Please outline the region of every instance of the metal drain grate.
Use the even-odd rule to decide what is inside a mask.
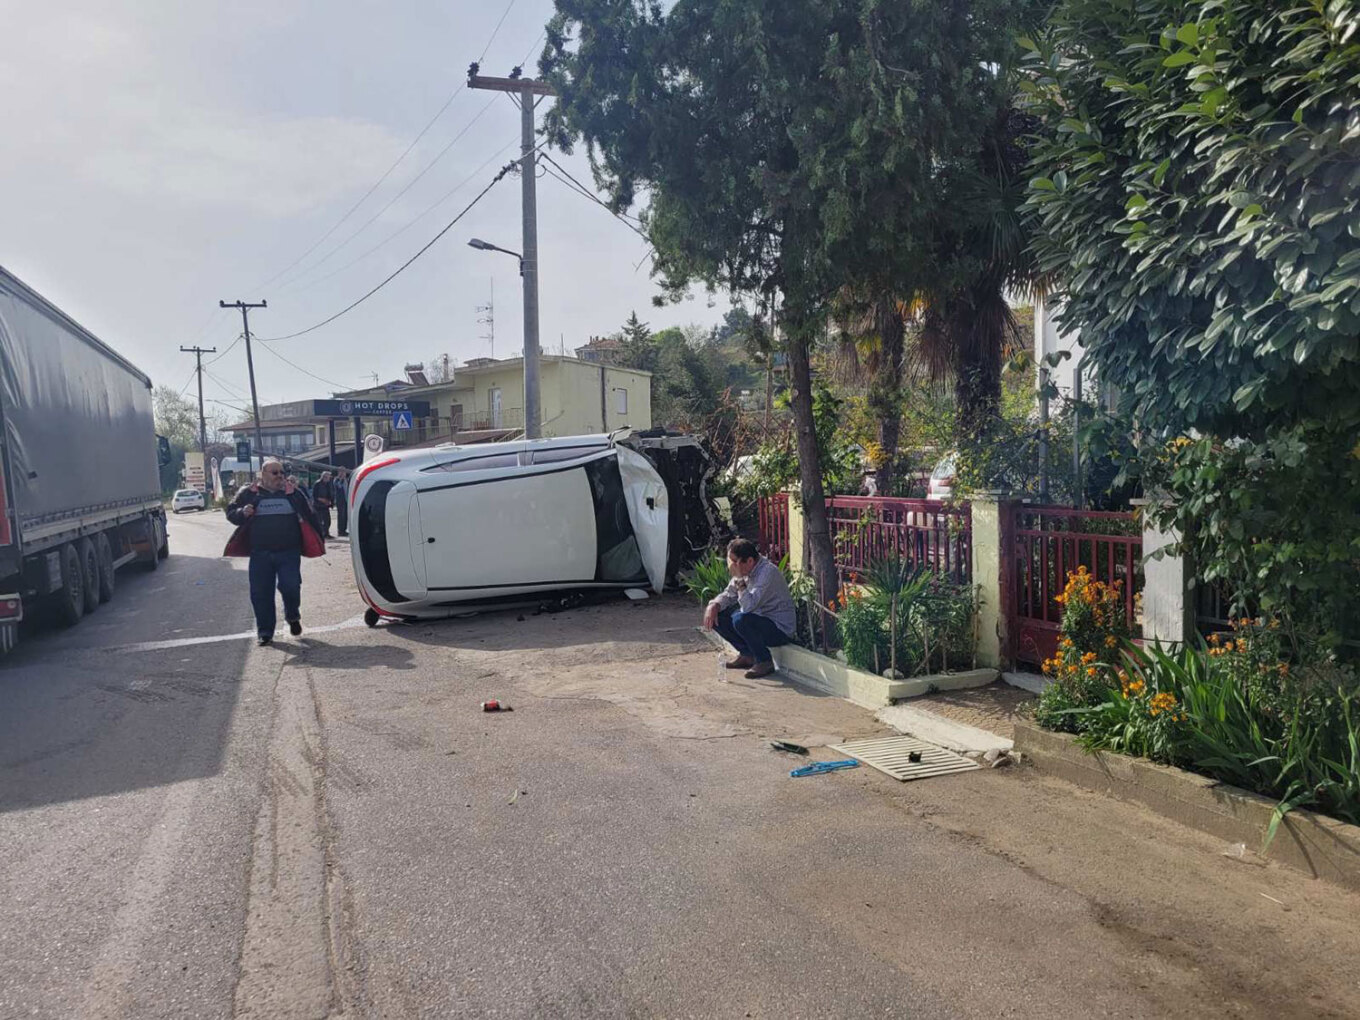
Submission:
[[[830,750],[852,757],[901,781],[910,781],[977,769],[980,767],[975,761],[927,742],[908,736],[897,736],[853,741],[831,746]],[[922,759],[918,762],[910,761],[909,754],[919,752]]]

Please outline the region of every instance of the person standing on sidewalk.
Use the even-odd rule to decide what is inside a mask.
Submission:
[[[727,563],[732,579],[727,588],[707,605],[703,620],[705,630],[715,630],[738,650],[738,656],[725,664],[730,669],[746,669],[745,678],[756,679],[770,675],[775,669],[769,648],[793,642],[796,631],[796,618],[794,604],[786,579],[778,566],[761,555],[753,542],[738,537],[728,544]]]
[[[346,537],[348,528],[348,469],[340,468],[337,477],[334,482],[335,503],[337,514],[337,534],[341,537]]]
[[[258,483],[242,487],[226,510],[227,519],[237,526],[224,551],[224,556],[248,556],[250,597],[255,617],[259,645],[264,646],[272,641],[276,625],[275,587],[283,599],[284,617],[293,636],[301,635],[300,605],[301,587],[300,558],[320,556],[326,552],[319,522],[306,498],[298,488],[285,479],[282,467],[277,461],[263,464]]]
[[[330,471],[324,471],[317,482],[313,485],[311,494],[316,513],[321,525],[323,539],[330,539],[331,515],[331,508],[335,502],[335,490]]]

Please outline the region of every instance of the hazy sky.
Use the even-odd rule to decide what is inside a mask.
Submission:
[[[518,152],[519,113],[507,96],[462,90],[406,158],[362,205],[294,268],[277,275],[316,243],[375,183],[465,80],[467,65],[487,49],[482,73],[503,75],[528,55],[532,74],[552,0],[515,0],[493,40],[506,0],[409,0],[405,2],[294,0],[61,0],[48,4],[0,0],[7,43],[0,73],[0,262],[162,383],[184,388],[194,365],[180,344],[225,348],[240,334],[240,313],[215,310],[219,298],[270,302],[251,317],[252,334],[278,336],[318,323],[370,289],[436,234]],[[400,376],[403,364],[447,353],[461,360],[492,353],[474,309],[495,291],[495,352],[506,357],[522,347],[521,289],[514,259],[467,248],[470,236],[520,250],[520,181],[508,176],[428,253],[364,305],[321,330],[276,346],[280,354],[332,383],[352,387]],[[577,346],[592,334],[614,331],[634,308],[654,326],[718,321],[726,307],[701,292],[684,304],[654,310],[644,241],[601,208],[548,177],[538,180],[542,346]],[[262,403],[325,395],[333,388],[261,350],[254,354]],[[243,345],[237,344],[205,377],[206,396],[236,404],[248,393]],[[589,169],[579,153],[556,159],[589,185]]]

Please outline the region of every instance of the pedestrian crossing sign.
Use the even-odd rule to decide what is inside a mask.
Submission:
[[[394,413],[392,417],[393,428],[396,430],[410,430],[413,426],[413,419],[411,411],[400,411]]]

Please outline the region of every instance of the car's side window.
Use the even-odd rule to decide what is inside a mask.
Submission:
[[[475,457],[449,462],[439,465],[440,469],[447,472],[453,472],[476,471],[518,466],[519,462],[518,454],[504,454],[481,457]]]
[[[572,447],[570,448],[548,449],[532,451],[530,463],[537,465],[562,462],[580,459],[599,454],[605,447]]]

